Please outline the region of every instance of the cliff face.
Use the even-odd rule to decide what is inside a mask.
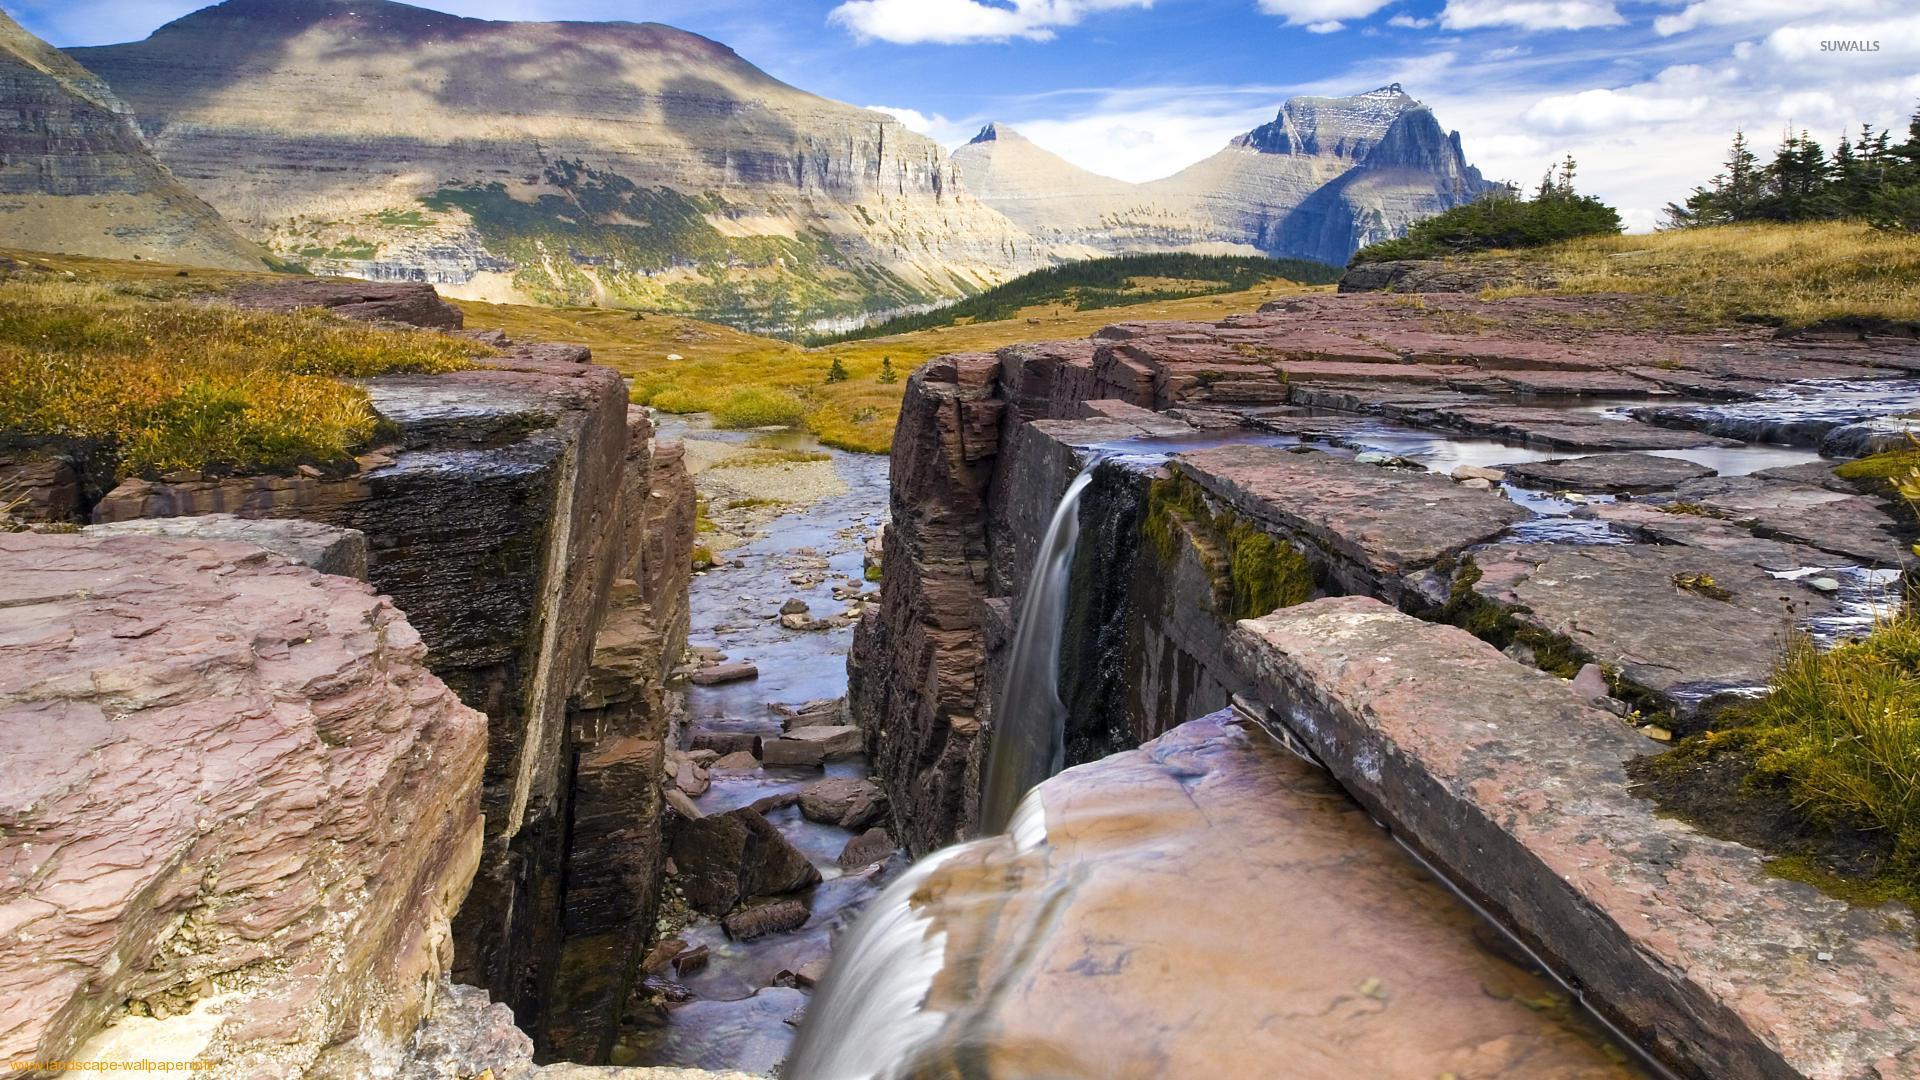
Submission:
[[[659,861],[657,788],[665,674],[684,648],[692,518],[691,486],[676,446],[656,446],[644,414],[631,411],[618,373],[587,362],[586,349],[560,345],[509,345],[470,371],[367,380],[376,410],[396,426],[395,442],[363,456],[354,475],[124,481],[92,509],[99,522],[229,512],[244,518],[299,518],[358,530],[368,537],[368,579],[402,608],[428,647],[432,671],[489,721],[481,803],[487,826],[477,874],[455,925],[454,980],[483,988],[510,1007],[541,1048],[592,1061],[607,1043],[650,919]],[[341,300],[332,309],[431,322],[442,318],[425,287],[348,287],[292,282],[238,297],[267,308]]]
[[[944,297],[1040,265],[1038,246],[963,191],[938,145],[883,115],[815,97],[771,78],[718,43],[659,24],[513,23],[466,19],[378,0],[230,0],[162,27],[144,42],[73,51],[133,106],[162,160],[233,220],[278,251],[334,273],[432,281],[454,295],[543,301],[643,303],[741,322],[779,325]]]
[[[1466,162],[1457,133],[1447,134],[1428,110],[1395,85],[1348,98],[1291,98],[1273,121],[1237,138],[1217,154],[1165,179],[1135,186],[1079,170],[1004,127],[992,124],[952,158],[969,185],[986,202],[1037,236],[1064,248],[1101,253],[1182,249],[1223,250],[1343,264],[1361,246],[1402,234],[1415,221],[1476,197],[1493,188]]]
[[[360,581],[319,574],[248,544],[195,538],[0,535],[0,598],[8,660],[0,703],[0,908],[11,931],[0,951],[0,1050],[9,1060],[208,1059],[212,1077],[364,1074],[353,1062],[394,1051],[421,1021],[450,962],[449,924],[481,855],[480,780],[487,722],[424,669],[425,644],[391,602]]]
[[[234,231],[209,205],[186,189],[152,155],[134,127],[128,110],[99,79],[0,12],[0,246],[117,258],[144,258],[191,265],[262,270],[264,252]]]

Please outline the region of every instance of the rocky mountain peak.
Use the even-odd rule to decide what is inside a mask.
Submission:
[[[1018,133],[997,122],[988,122],[968,143],[975,144],[992,142],[1011,137],[1018,138]]]

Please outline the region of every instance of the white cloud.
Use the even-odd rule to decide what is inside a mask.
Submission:
[[[1395,0],[1259,0],[1259,8],[1263,13],[1285,17],[1287,25],[1300,25],[1315,33],[1329,33],[1342,29],[1344,21],[1367,18]]]
[[[956,44],[1019,38],[1037,41],[1051,40],[1055,28],[1077,24],[1089,13],[1107,10],[1150,7],[1153,0],[1010,0],[1010,6],[979,0],[847,0],[829,12],[829,20],[847,28],[860,40],[882,40],[899,44]]]
[[[1603,131],[1627,126],[1685,119],[1701,115],[1709,104],[1706,97],[1675,97],[1600,88],[1543,98],[1528,109],[1522,118],[1531,126],[1554,133]]]
[[[980,123],[965,120],[957,121],[938,114],[927,114],[915,109],[880,105],[867,105],[867,109],[890,115],[910,130],[929,137],[949,150],[968,141],[979,129]]]
[[[1424,29],[1434,25],[1434,20],[1427,18],[1419,18],[1403,14],[1399,14],[1388,19],[1388,26],[1412,29]]]
[[[1702,26],[1725,26],[1775,23],[1822,14],[1857,16],[1897,12],[1901,0],[1697,0],[1675,14],[1657,16],[1653,23],[1656,33],[1666,37],[1687,32]]]
[[[1610,0],[1449,0],[1440,17],[1441,25],[1451,31],[1505,26],[1528,30],[1576,30],[1623,25],[1625,21]]]

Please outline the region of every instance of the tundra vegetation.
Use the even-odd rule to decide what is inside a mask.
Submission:
[[[0,437],[14,444],[59,441],[82,444],[112,461],[116,475],[155,475],[179,468],[229,474],[280,471],[300,465],[340,468],[375,439],[379,423],[366,391],[344,380],[391,373],[449,371],[488,351],[472,342],[437,334],[384,331],[319,313],[269,314],[240,311],[196,300],[205,285],[193,279],[100,280],[53,269],[34,269],[30,262],[0,278]]]

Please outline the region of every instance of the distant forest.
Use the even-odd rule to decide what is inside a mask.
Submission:
[[[1337,267],[1307,260],[1169,253],[1119,256],[1076,262],[1032,272],[956,303],[920,314],[903,316],[849,332],[809,339],[807,345],[820,345],[894,335],[969,322],[986,322],[1014,318],[1022,309],[1045,304],[1063,304],[1082,311],[1242,291],[1263,283],[1278,280],[1315,285],[1336,283],[1343,271]]]
[[[1771,159],[1763,163],[1751,149],[1743,133],[1736,133],[1722,172],[1683,201],[1666,207],[1666,224],[1672,228],[1748,222],[1795,222],[1858,219],[1886,229],[1920,233],[1920,111],[1914,112],[1904,141],[1894,144],[1891,130],[1864,125],[1857,139],[1842,137],[1830,154],[1805,131],[1787,135]]]

